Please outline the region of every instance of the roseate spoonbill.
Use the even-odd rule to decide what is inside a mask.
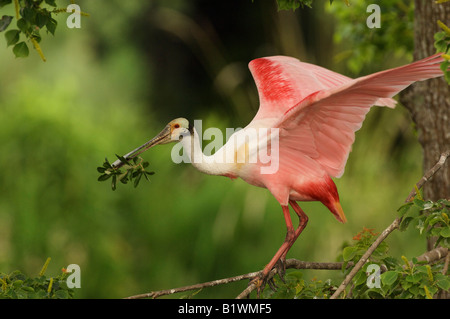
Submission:
[[[283,244],[263,270],[261,277],[255,279],[256,284],[263,287],[270,271],[276,266],[283,273],[286,254],[305,227],[309,219],[296,201],[320,201],[327,207],[339,222],[346,223],[346,217],[340,204],[338,192],[332,177],[341,177],[355,137],[355,131],[361,128],[365,116],[373,105],[393,107],[397,104],[392,97],[414,82],[441,76],[440,63],[444,60],[438,53],[417,62],[354,79],[342,75],[318,66],[302,62],[292,57],[278,56],[259,58],[250,62],[249,67],[257,86],[260,102],[259,110],[253,120],[243,129],[233,134],[225,145],[210,156],[204,155],[201,148],[198,133],[184,117],[173,120],[155,137],[140,147],[125,155],[126,160],[132,158],[155,145],[180,141],[195,168],[207,174],[219,175],[235,178],[239,177],[250,184],[267,188],[281,205],[287,228],[287,233]],[[276,170],[264,174],[261,169],[269,164],[258,159],[254,162],[249,161],[250,156],[260,150],[267,149],[275,143],[279,146],[270,154],[272,162],[277,162]],[[250,130],[266,128],[264,137],[249,135],[237,142],[237,137],[246,135]],[[289,210],[289,204],[298,216],[300,225],[294,229]],[[118,167],[123,164],[118,160],[112,165]]]

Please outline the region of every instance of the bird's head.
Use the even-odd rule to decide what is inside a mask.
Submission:
[[[181,140],[183,136],[190,135],[192,130],[188,120],[184,118],[178,118],[169,122],[161,132],[151,140],[144,145],[148,144],[147,149],[155,145],[161,144],[165,144],[173,142],[177,142]]]
[[[125,159],[131,159],[142,153],[152,147],[156,145],[163,144],[167,144],[172,142],[176,142],[180,141],[183,137],[192,134],[192,128],[190,125],[188,120],[184,118],[178,118],[169,122],[162,131],[153,138],[147,142],[124,156]],[[114,161],[113,166],[118,167],[124,165],[119,160],[115,162]]]

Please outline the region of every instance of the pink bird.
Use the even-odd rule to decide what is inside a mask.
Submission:
[[[292,57],[278,56],[259,58],[250,62],[249,67],[256,83],[259,95],[260,107],[255,117],[245,128],[234,133],[224,146],[211,155],[203,154],[198,133],[184,117],[173,120],[154,138],[125,156],[126,160],[131,159],[154,145],[180,141],[186,154],[197,169],[207,174],[226,176],[232,178],[239,177],[250,184],[268,189],[281,206],[287,228],[287,233],[283,244],[263,270],[261,276],[254,280],[259,289],[264,286],[270,272],[275,266],[283,273],[285,256],[308,222],[308,217],[298,205],[297,201],[319,201],[328,208],[339,222],[347,222],[340,203],[338,192],[332,177],[341,177],[355,137],[355,132],[361,128],[363,120],[373,105],[394,107],[397,103],[392,97],[414,82],[441,76],[440,64],[443,60],[439,53],[420,61],[355,79],[350,78],[318,66],[302,62]],[[300,225],[294,229],[289,210],[289,204],[298,216]],[[123,164],[118,160],[112,165],[118,167]]]

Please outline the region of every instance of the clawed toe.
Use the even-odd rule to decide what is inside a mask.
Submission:
[[[267,283],[271,290],[276,291],[278,287],[277,286],[274,280],[272,275],[271,277],[271,272],[266,273],[262,272],[256,276],[251,280],[249,284],[251,284],[255,285],[257,292],[257,298],[259,299],[262,291],[263,291]],[[285,259],[281,259],[279,260],[278,260],[274,267],[282,282],[286,283],[284,278],[286,269]]]
[[[280,278],[283,283],[287,283],[285,281],[286,265],[285,259],[282,259],[278,260],[274,267],[276,269],[277,273],[278,274]]]

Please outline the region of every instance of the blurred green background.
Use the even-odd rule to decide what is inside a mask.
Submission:
[[[285,226],[281,208],[267,190],[255,188],[242,181],[203,175],[187,164],[175,165],[170,158],[171,145],[153,149],[142,156],[156,173],[150,183],[143,181],[137,189],[121,183],[114,193],[108,183],[98,183],[96,167],[101,165],[105,157],[115,161],[114,153],[123,154],[140,145],[161,130],[167,122],[177,117],[203,120],[203,127],[243,127],[253,118],[258,106],[257,92],[247,66],[249,60],[266,55],[290,55],[353,77],[411,62],[412,5],[385,0],[381,2],[383,20],[381,29],[371,30],[366,27],[366,3],[357,0],[349,8],[343,2],[315,1],[313,7],[289,12],[278,12],[275,1],[185,1],[175,0],[153,1],[80,1],[81,9],[91,15],[82,19],[81,29],[68,29],[65,25],[67,14],[60,14],[55,37],[43,34],[42,48],[47,59],[44,64],[32,48],[27,59],[16,59],[4,40],[0,39],[0,157],[0,272],[7,273],[17,269],[31,276],[36,276],[47,257],[53,258],[46,273],[56,275],[69,264],[75,263],[81,266],[81,287],[76,293],[77,298],[117,298],[223,278],[260,270],[268,262],[284,240]],[[382,231],[396,216],[396,211],[421,175],[422,155],[407,111],[399,105],[395,110],[373,108],[357,136],[344,176],[336,181],[348,223],[340,224],[321,203],[300,203],[310,217],[309,225],[287,256],[307,261],[334,261],[344,243],[364,227]],[[394,232],[387,240],[393,256],[415,257],[425,251],[425,240],[409,230],[405,233]],[[241,282],[204,290],[196,296],[203,298],[235,297],[248,283]],[[304,271],[305,278],[340,279],[340,272]]]

